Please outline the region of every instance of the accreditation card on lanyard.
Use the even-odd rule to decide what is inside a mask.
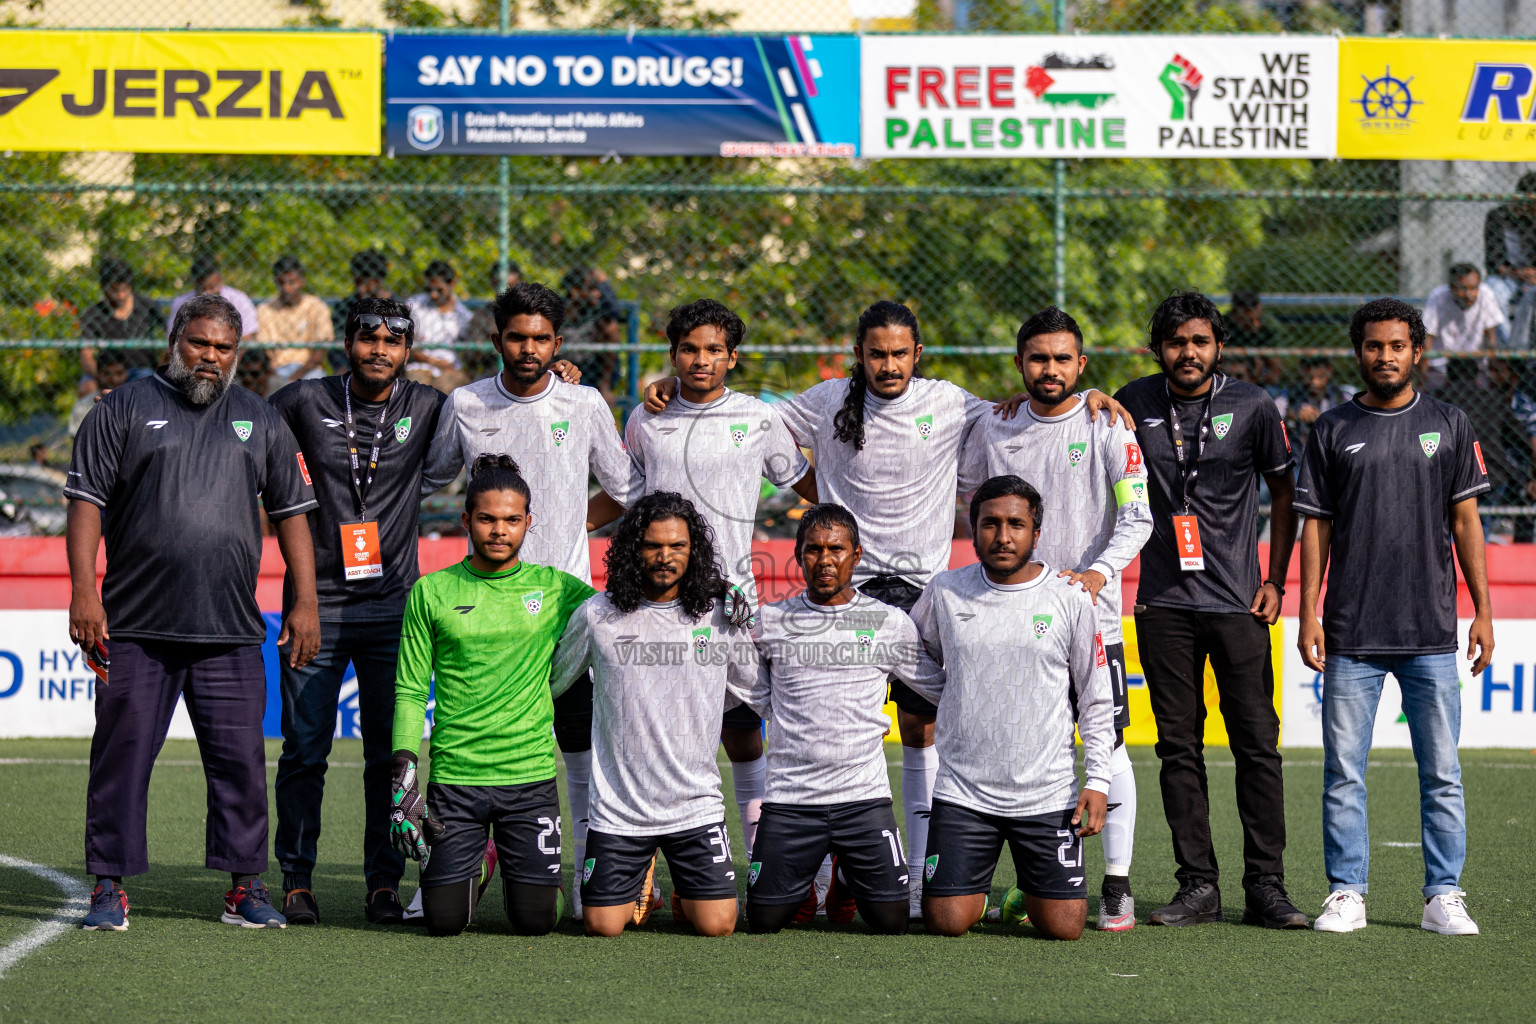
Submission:
[[[351,400],[350,377],[350,373],[343,378],[345,424],[350,463],[350,479],[358,510],[357,520],[343,522],[340,526],[344,578],[347,583],[383,576],[383,561],[376,522],[367,519],[366,500],[380,456],[380,445],[389,417],[389,402],[381,409],[366,467],[362,466]],[[391,397],[400,387],[398,380],[392,389]]]
[[[1216,383],[1213,378],[1201,410],[1196,451],[1192,455],[1187,452],[1179,421],[1178,405],[1164,381],[1170,408],[1168,420],[1177,463],[1175,477],[1180,489],[1174,504],[1175,509],[1182,508],[1183,512],[1172,516],[1180,568],[1185,571],[1200,571],[1205,569],[1198,520],[1191,509],[1190,496],[1198,474],[1198,463],[1205,447]]]

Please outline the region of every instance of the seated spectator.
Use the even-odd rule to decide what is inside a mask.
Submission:
[[[48,444],[41,442],[33,444],[29,450],[29,454],[34,465],[40,466],[46,468],[51,468],[50,461],[50,448]]]
[[[263,397],[269,397],[277,388],[273,386],[274,376],[270,356],[266,350],[250,348],[242,350],[237,367],[237,384]]]
[[[1520,386],[1521,367],[1515,361],[1493,357],[1488,362],[1481,388],[1450,396],[1467,413],[1474,435],[1478,438],[1492,491],[1485,502],[1492,505],[1525,505],[1536,503],[1536,403]],[[1527,542],[1531,540],[1531,520],[1484,516],[1484,528],[1489,543]]]
[[[619,353],[612,351],[582,351],[582,347],[597,344],[621,344],[625,339],[617,297],[601,271],[584,267],[576,267],[567,272],[562,279],[562,290],[566,297],[566,321],[563,328],[564,349],[571,353],[569,357],[581,371],[583,383],[596,387],[610,406],[614,404],[614,388],[619,378]]]
[[[1525,199],[1496,207],[1486,215],[1484,229],[1485,262],[1489,275],[1487,283],[1507,322],[1499,328],[1499,341],[1504,348],[1529,349],[1532,343],[1532,324],[1536,317],[1536,172],[1526,172],[1517,182],[1515,191],[1526,194]]]
[[[122,261],[109,258],[102,261],[98,273],[103,299],[87,308],[80,316],[80,334],[81,338],[119,341],[158,338],[164,335],[168,325],[152,301],[134,292],[134,272]],[[125,361],[126,372],[133,376],[148,376],[160,362],[160,349],[133,349],[117,352]],[[85,376],[99,380],[96,348],[83,348],[81,352],[81,366]]]
[[[1477,267],[1468,263],[1456,263],[1448,271],[1448,284],[1439,286],[1430,292],[1423,313],[1428,348],[1459,352],[1492,351],[1497,341],[1496,329],[1506,322],[1491,289],[1481,287],[1481,274]]]
[[[1226,317],[1229,335],[1227,343],[1228,347],[1274,348],[1281,344],[1282,340],[1273,325],[1264,321],[1262,300],[1257,293],[1247,290],[1236,290],[1231,295],[1232,306]],[[1275,385],[1281,384],[1281,367],[1277,358],[1255,357],[1252,362],[1251,374],[1247,379],[1260,386],[1273,391]]]
[[[1282,411],[1287,429],[1291,435],[1292,451],[1299,452],[1303,450],[1313,425],[1321,414],[1349,401],[1357,391],[1353,388],[1332,383],[1333,365],[1329,357],[1313,356],[1301,360],[1301,383],[1287,390]]]
[[[273,264],[273,273],[278,295],[257,307],[258,328],[257,340],[263,342],[299,342],[311,347],[295,347],[270,350],[272,370],[280,385],[308,376],[322,376],[326,358],[325,346],[334,341],[331,311],[321,299],[305,291],[306,283],[302,266],[293,256],[282,256]]]
[[[493,262],[489,269],[492,301],[477,310],[462,334],[461,339],[479,345],[483,340],[487,343],[484,351],[464,353],[463,364],[470,377],[477,380],[501,372],[499,359],[487,341],[496,333],[494,317],[494,299],[500,292],[521,282],[523,273],[516,262],[508,260],[506,276],[502,276],[497,262]]]
[[[192,290],[178,296],[171,302],[170,319],[172,324],[182,304],[197,294],[218,294],[234,305],[241,315],[243,339],[256,335],[258,325],[255,307],[247,294],[225,283],[216,257],[210,254],[198,254],[192,261],[189,274]]]
[[[462,337],[473,314],[458,298],[455,292],[456,273],[446,261],[436,260],[428,265],[424,273],[424,291],[412,296],[408,301],[415,328],[415,344],[412,351],[412,362],[407,365],[407,376],[447,392],[468,382],[457,353],[446,346],[456,343]]]
[[[376,250],[368,250],[354,253],[348,266],[354,282],[354,292],[337,303],[332,311],[333,337],[344,337],[345,326],[353,306],[359,299],[371,297],[392,298],[392,292],[385,286],[390,264],[384,253]],[[345,365],[344,357],[339,365]]]
[[[117,349],[103,349],[95,358],[95,378],[98,389],[80,397],[71,410],[68,425],[68,433],[71,438],[75,436],[87,413],[107,394],[127,381],[130,376],[130,361],[127,353]]]

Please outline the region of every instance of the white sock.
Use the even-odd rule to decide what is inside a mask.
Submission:
[[[830,854],[824,858],[813,881],[813,890],[815,894],[817,905],[816,913],[822,916],[826,915],[826,905],[832,879],[832,862]]]
[[[1132,862],[1137,803],[1137,788],[1131,761],[1125,746],[1114,748],[1110,763],[1111,778],[1107,802],[1119,805],[1108,812],[1103,833],[1103,841],[1106,875],[1127,876]]]
[[[734,791],[742,822],[744,844],[748,862],[750,861],[766,788],[767,761],[765,755],[759,755],[755,760],[731,763]]]
[[[591,773],[591,749],[579,752],[562,752],[566,773],[567,794],[573,821],[571,834],[574,850],[574,872],[571,904],[573,916],[576,920],[581,920],[581,885],[584,868],[589,807],[589,789]]]
[[[918,748],[903,745],[902,789],[906,834],[909,875],[920,886],[926,852],[933,793],[939,762],[936,746]]]

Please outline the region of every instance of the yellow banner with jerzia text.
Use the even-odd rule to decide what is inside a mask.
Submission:
[[[0,31],[0,150],[312,154],[378,154],[381,74],[379,36],[369,33],[301,33]]]
[[[1536,42],[1493,40],[1347,39],[1341,41],[1339,75],[1338,156],[1347,159],[1457,159],[1491,161],[1536,161]]]

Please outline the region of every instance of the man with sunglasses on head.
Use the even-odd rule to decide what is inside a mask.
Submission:
[[[321,825],[322,794],[345,671],[350,661],[357,675],[357,731],[363,739],[365,819],[363,847],[367,919],[374,924],[400,924],[403,913],[397,893],[405,859],[390,846],[389,815],[396,664],[405,601],[419,575],[417,529],[426,456],[446,395],[401,375],[413,349],[414,329],[408,306],[398,300],[369,296],[355,300],[345,321],[344,347],[349,369],[340,375],[295,381],[270,399],[297,438],[319,507],[308,514],[315,550],[321,645],[315,660],[300,669],[283,665],[281,681],[283,746],[276,775],[277,830],[275,848],[283,875],[285,916],[291,924],[317,924],[320,914],[312,880]],[[285,579],[284,608],[293,601],[292,579]]]

